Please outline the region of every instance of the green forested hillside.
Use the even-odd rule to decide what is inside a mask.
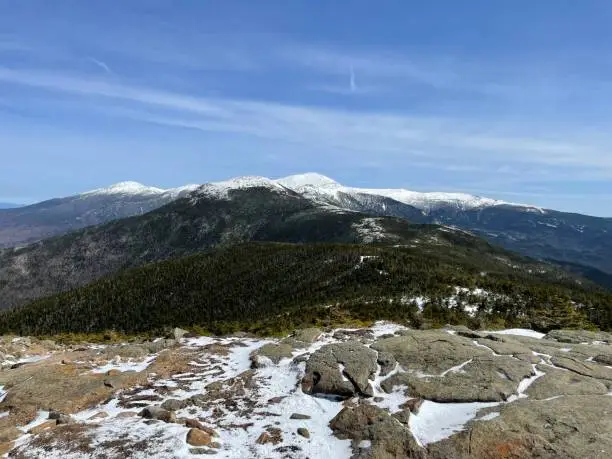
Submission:
[[[440,323],[465,323],[471,325],[527,326],[542,330],[562,327],[589,326],[589,316],[602,328],[610,328],[611,295],[587,283],[581,283],[552,267],[516,257],[466,235],[466,239],[475,243],[418,244],[408,247],[390,247],[361,245],[249,243],[216,250],[215,252],[159,262],[128,270],[78,289],[40,300],[23,307],[0,314],[0,333],[15,332],[23,334],[54,334],[68,332],[97,332],[112,329],[129,333],[159,331],[169,326],[197,327],[219,333],[241,329],[257,332],[273,332],[313,323],[320,324],[353,320],[371,320],[388,319],[418,323],[424,320]],[[462,291],[458,293],[455,287],[478,288],[488,292],[485,296]],[[462,301],[478,308],[473,317],[466,312]],[[421,313],[417,306],[421,298],[425,306]]]
[[[22,248],[0,250],[0,309],[25,304],[35,299],[76,288],[124,269],[133,268],[157,261],[184,256],[249,241],[354,243],[385,240],[389,242],[406,243],[424,233],[437,231],[437,227],[415,226],[404,220],[389,218],[372,219],[363,214],[315,204],[288,190],[276,190],[263,187],[229,191],[227,196],[203,194],[181,199],[146,214],[80,230],[63,236],[49,239]]]

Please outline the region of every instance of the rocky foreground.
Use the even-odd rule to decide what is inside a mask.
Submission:
[[[580,331],[554,331],[545,336],[525,330],[478,332],[459,327],[436,330],[411,330],[394,324],[380,323],[367,329],[302,330],[285,339],[260,339],[243,335],[219,338],[191,337],[177,328],[176,338],[136,344],[63,346],[30,338],[3,337],[0,343],[0,401],[0,453],[13,458],[180,458],[210,455],[227,458],[527,458],[612,458],[612,338],[611,334]]]

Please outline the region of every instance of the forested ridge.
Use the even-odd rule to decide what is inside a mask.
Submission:
[[[0,333],[13,332],[26,335],[47,335],[63,333],[89,333],[113,330],[125,333],[154,332],[177,326],[219,333],[243,330],[261,333],[280,332],[304,325],[387,319],[418,325],[425,320],[433,324],[462,323],[472,326],[524,326],[544,330],[555,328],[598,326],[603,329],[611,329],[612,295],[593,284],[579,280],[551,266],[508,254],[509,258],[501,255],[500,250],[487,244],[402,246],[395,247],[357,244],[311,244],[247,243],[200,254],[158,262],[127,270],[77,289],[46,298],[0,314]],[[477,310],[470,315],[464,305],[472,305]],[[476,288],[486,292],[486,296],[473,294]]]

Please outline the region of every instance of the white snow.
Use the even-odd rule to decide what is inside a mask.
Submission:
[[[500,415],[499,412],[492,412],[488,414],[476,419],[478,421],[487,421],[492,420],[496,418]]]
[[[39,355],[26,356],[18,358],[11,356],[6,356],[5,360],[0,364],[3,368],[5,366],[9,366],[18,364],[22,364],[33,363],[47,359],[51,357],[51,354],[45,354]]]
[[[305,363],[296,364],[290,357],[275,365],[268,360],[256,370],[252,385],[246,389],[246,394],[235,399],[239,409],[223,411],[221,418],[214,427],[220,434],[221,449],[217,450],[217,457],[240,459],[251,457],[281,458],[284,454],[277,450],[278,445],[258,445],[255,440],[270,425],[281,429],[283,437],[301,449],[295,458],[317,457],[348,458],[352,454],[350,441],[336,438],[329,427],[330,420],[344,407],[338,399],[304,394],[299,383],[305,372]],[[250,354],[265,344],[279,342],[274,339],[200,337],[183,339],[180,343],[194,353],[192,370],[162,380],[150,375],[151,388],[141,391],[140,395],[154,395],[157,387],[166,386],[169,393],[164,392],[163,398],[185,399],[194,395],[207,393],[209,383],[224,381],[237,376],[251,368]],[[132,408],[122,408],[117,397],[107,402],[74,415],[75,419],[91,426],[96,445],[108,439],[123,437],[160,446],[148,458],[190,458],[185,438],[188,429],[182,425],[155,424],[148,425],[135,418],[118,419],[117,415]],[[533,373],[518,384],[516,394],[503,403],[438,403],[425,400],[421,406],[418,414],[410,416],[409,428],[421,446],[444,439],[463,429],[469,421],[489,421],[500,415],[496,412],[477,417],[481,409],[511,403],[526,396],[525,392],[536,379],[545,375],[533,364]],[[376,405],[393,413],[400,411],[403,404],[412,398],[406,386],[395,386],[389,394],[381,390],[381,383],[394,375],[405,371],[397,364],[387,376],[380,376],[380,365],[371,384],[375,397],[383,398]],[[125,361],[118,359],[91,371],[101,373],[113,369],[143,371],[157,356],[151,355],[140,361]],[[176,413],[180,417],[210,419],[215,403],[203,408],[192,406]],[[332,336],[338,330],[332,330],[304,349],[295,350],[293,356],[311,353],[327,344],[339,341]],[[379,320],[370,329],[375,337],[397,333],[407,327]],[[516,334],[541,338],[544,334],[522,329],[509,329],[489,333]],[[432,377],[442,377],[452,372],[462,372],[473,360],[468,360]],[[40,412],[36,420],[22,428],[23,432],[45,421],[48,416],[48,412]],[[204,347],[214,343],[228,348],[228,352],[210,354]],[[309,440],[295,435],[297,427],[305,427],[312,433]],[[292,413],[307,414],[311,419],[299,420],[289,419]],[[244,410],[246,400],[255,402],[257,407],[251,412]],[[22,446],[32,436],[24,435],[16,442]],[[110,417],[94,420],[90,417],[106,412]],[[230,426],[253,423],[251,427],[244,429]],[[278,403],[269,404],[269,399],[283,397]],[[358,447],[367,448],[372,445],[368,442],[361,442]],[[546,364],[550,356],[537,353]],[[58,454],[57,458],[67,459],[69,454]],[[0,385],[0,400],[6,395]],[[344,368],[340,364],[337,369],[342,372]]]
[[[453,434],[462,430],[467,422],[471,421],[481,409],[499,405],[496,402],[486,403],[477,402],[473,403],[438,403],[425,400],[421,406],[418,415],[412,415],[409,419],[409,426],[413,435],[420,445],[425,446],[429,444],[449,437]]]
[[[410,304],[414,302],[420,311],[422,312],[424,307],[429,301],[430,300],[428,297],[420,296],[413,297],[403,296],[401,299],[401,303],[404,304]]]
[[[154,355],[146,358],[140,361],[136,361],[130,360],[124,361],[118,356],[112,361],[102,366],[92,369],[90,373],[105,373],[111,370],[118,370],[122,372],[131,371],[139,372],[144,370],[155,360],[156,356]]]
[[[275,180],[275,182],[285,187],[294,189],[306,186],[321,187],[342,187],[339,183],[328,177],[318,173],[310,172],[311,173],[298,174]]]
[[[449,373],[457,373],[464,372],[463,369],[466,365],[470,364],[473,360],[474,359],[469,359],[469,360],[451,368],[445,371],[440,374],[440,378],[445,376]]]
[[[371,441],[369,440],[362,440],[358,445],[358,447],[362,449],[366,449],[371,447]]]
[[[94,195],[107,195],[120,194],[133,195],[156,194],[161,194],[167,191],[163,189],[154,187],[150,187],[134,181],[126,181],[124,182],[120,182],[105,188],[101,188],[82,193],[81,196]]]
[[[483,331],[483,333],[510,335],[524,336],[534,338],[541,339],[547,334],[534,331],[530,329],[515,328],[513,329],[497,330],[489,331]]]
[[[24,426],[18,427],[22,432],[26,432],[35,427],[41,424],[42,424],[48,420],[49,413],[50,412],[41,410],[42,411],[38,411],[37,417],[32,421],[26,425]]]
[[[397,201],[417,208],[425,212],[429,212],[443,206],[452,206],[462,210],[504,205],[523,207],[528,211],[545,213],[543,209],[529,205],[512,203],[464,193],[430,192],[419,192],[402,189],[387,189],[361,188],[344,186],[330,178],[317,173],[310,172],[302,174],[293,175],[275,180],[264,177],[256,176],[235,177],[225,181],[206,183],[202,185],[188,185],[169,189],[147,186],[134,181],[127,181],[79,194],[83,197],[98,195],[128,195],[135,196],[166,195],[171,198],[175,198],[182,194],[198,190],[204,194],[210,194],[220,197],[227,197],[227,192],[232,189],[241,189],[262,186],[280,191],[289,189],[299,193],[310,199],[327,204],[341,205],[340,194],[347,194],[356,199],[364,200],[363,196],[369,196],[393,199]],[[381,205],[386,209],[385,203]]]
[[[407,327],[397,324],[389,322],[383,321],[378,321],[369,329],[372,331],[375,338],[379,338],[381,336],[389,334],[394,334],[400,331],[409,329]]]
[[[379,241],[384,240],[386,234],[384,228],[380,224],[381,219],[377,218],[367,217],[363,217],[360,222],[353,224],[353,227],[362,238],[363,243],[371,243]]]
[[[545,373],[537,369],[536,364],[532,364],[534,375],[524,379],[520,382],[517,391],[517,396],[511,396],[508,400],[508,402],[514,401],[517,398],[527,398],[525,392],[535,380],[545,375]]]
[[[337,200],[340,193],[348,194],[353,196],[362,194],[385,197],[410,205],[426,212],[445,206],[451,205],[463,210],[493,206],[508,205],[524,207],[532,209],[542,210],[536,207],[522,204],[518,204],[462,193],[430,192],[418,192],[401,189],[382,189],[347,187],[340,184],[332,179],[316,173],[307,173],[287,177],[276,180],[276,182],[314,199],[324,198]]]
[[[220,198],[227,198],[229,191],[234,190],[258,187],[262,187],[278,191],[287,191],[287,188],[266,177],[256,176],[243,176],[241,177],[236,177],[225,181],[215,182],[205,184],[197,190],[202,194],[211,195]]]

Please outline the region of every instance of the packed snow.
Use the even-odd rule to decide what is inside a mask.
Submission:
[[[512,329],[487,331],[483,333],[510,335],[524,336],[539,339],[541,339],[547,334],[543,333],[534,331],[534,330],[518,328]]]
[[[126,360],[122,359],[118,356],[109,363],[91,370],[91,373],[106,373],[111,370],[117,370],[122,372],[131,371],[138,372],[143,371],[155,360],[156,356],[154,355],[146,358],[140,361],[135,361],[130,359]]]
[[[488,403],[477,402],[471,403],[438,403],[427,400],[423,402],[418,415],[409,417],[409,425],[412,433],[421,446],[448,438],[454,433],[461,431],[468,422],[474,419],[479,411],[485,408],[496,406],[499,404],[494,402]]]
[[[131,195],[154,194],[161,194],[167,191],[163,189],[144,185],[134,181],[126,181],[124,182],[117,183],[105,188],[101,188],[82,193],[82,195],[105,195],[120,194]]]

